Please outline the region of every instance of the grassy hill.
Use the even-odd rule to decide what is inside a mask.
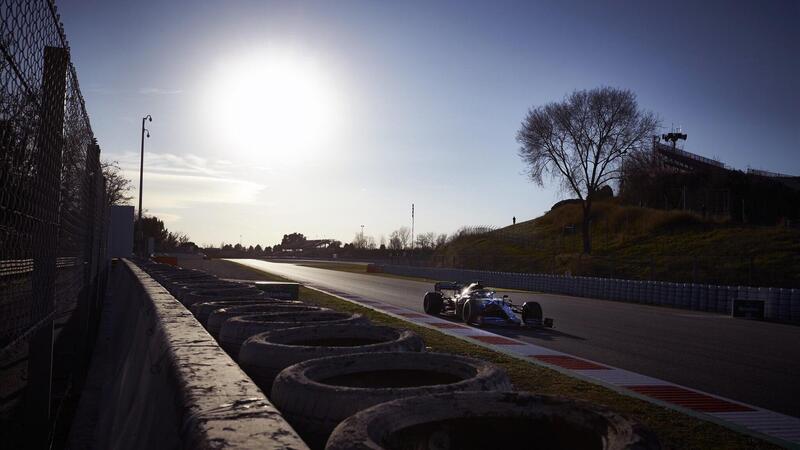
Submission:
[[[492,231],[477,233],[464,232],[434,254],[436,265],[518,272],[537,272],[669,281],[761,286],[800,287],[800,230],[781,227],[757,227],[704,218],[696,214],[683,211],[666,211],[622,205],[615,199],[594,203],[592,220],[593,252],[591,256],[581,255],[581,210],[578,204],[564,204],[536,219]]]

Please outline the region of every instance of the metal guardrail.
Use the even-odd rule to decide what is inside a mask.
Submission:
[[[756,175],[764,177],[773,178],[799,178],[796,176],[769,171],[757,169],[747,168],[747,174]]]

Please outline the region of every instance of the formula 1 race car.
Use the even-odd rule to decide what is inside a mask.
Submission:
[[[542,308],[538,302],[531,301],[525,302],[520,306],[514,304],[507,295],[499,296],[494,290],[484,287],[481,282],[474,282],[465,286],[452,282],[437,282],[434,287],[434,291],[426,293],[423,302],[424,311],[430,315],[448,314],[453,315],[468,324],[535,327],[553,327],[553,319],[543,317]]]

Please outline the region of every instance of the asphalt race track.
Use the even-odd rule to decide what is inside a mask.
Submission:
[[[733,319],[722,315],[585,298],[525,292],[510,292],[511,299],[517,304],[530,299],[541,302],[545,316],[555,318],[555,329],[533,330],[494,328],[493,332],[578,356],[797,417],[800,417],[800,326]],[[301,282],[313,282],[319,286],[354,294],[422,312],[422,297],[433,286],[426,282],[375,275],[351,273],[257,260],[236,260],[241,263]]]

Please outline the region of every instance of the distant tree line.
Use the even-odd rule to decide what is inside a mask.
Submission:
[[[344,249],[350,248],[360,250],[381,250],[400,251],[409,249],[430,250],[434,249],[439,246],[444,245],[447,241],[447,234],[439,234],[432,232],[419,233],[412,239],[411,232],[408,227],[403,226],[391,232],[387,240],[386,236],[382,236],[377,240],[372,236],[357,233],[350,244],[345,244]]]
[[[222,242],[217,246],[209,245],[205,246],[204,251],[209,257],[312,257],[331,258],[335,256],[343,258],[386,258],[411,252],[421,255],[431,253],[449,242],[449,235],[442,233],[426,232],[415,235],[412,243],[410,228],[403,226],[391,232],[388,238],[382,235],[377,239],[373,236],[357,232],[350,243],[346,243],[333,239],[308,239],[304,234],[297,232],[284,235],[280,243],[272,246],[268,245],[251,245],[233,244]],[[461,230],[452,237],[465,232]]]

